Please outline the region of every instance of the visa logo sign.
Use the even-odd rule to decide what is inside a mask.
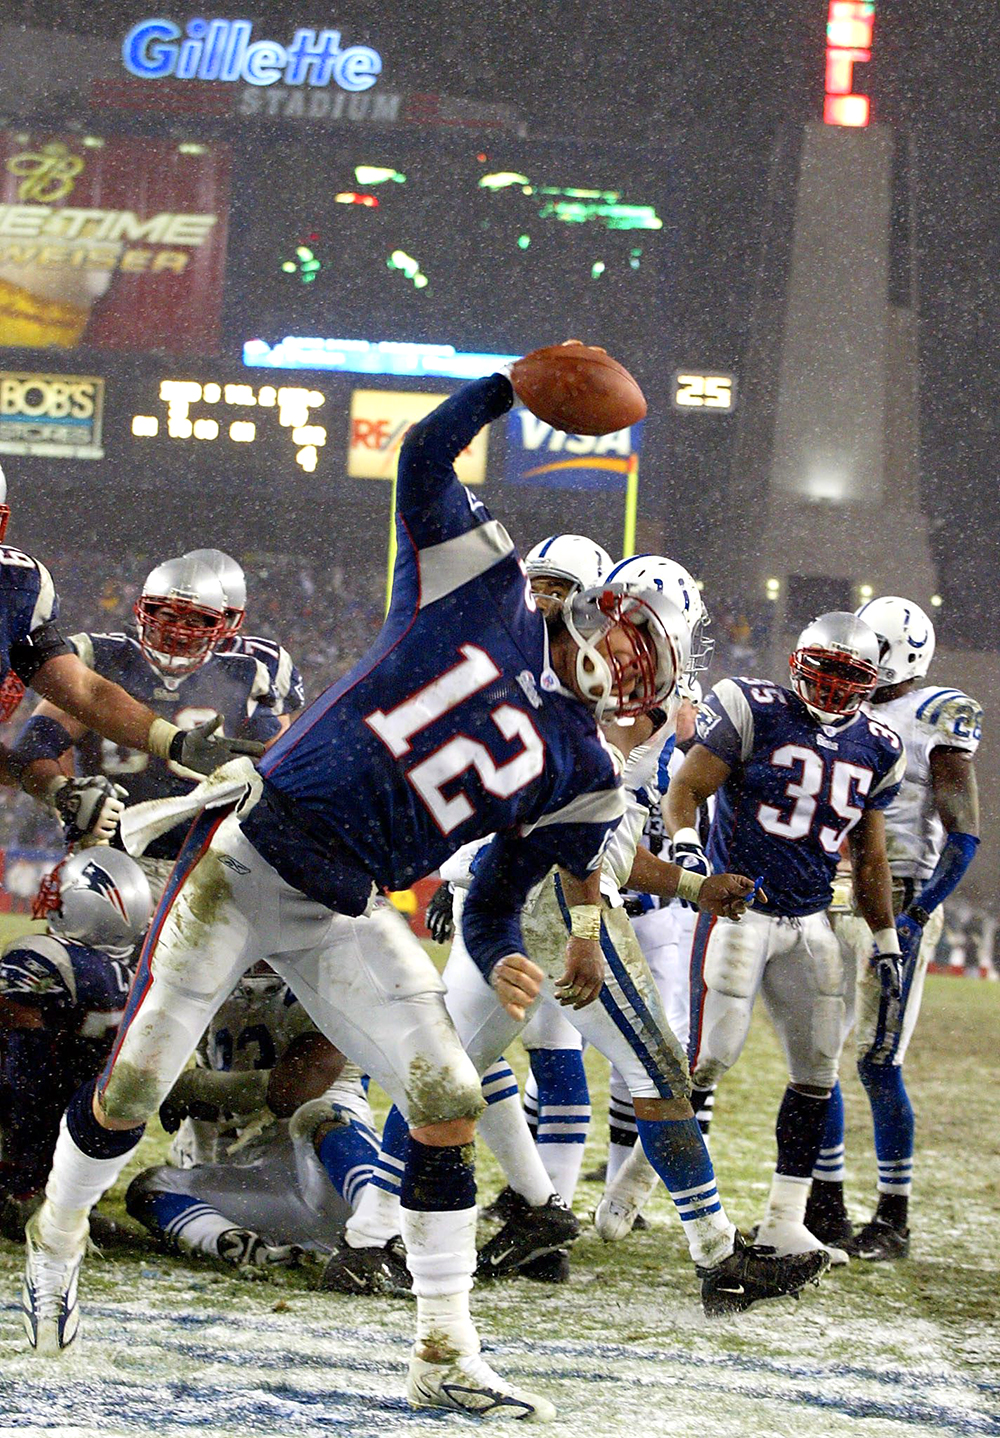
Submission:
[[[624,490],[628,472],[641,443],[642,423],[602,436],[588,436],[568,434],[554,428],[524,408],[516,408],[508,415],[507,444],[507,481],[514,484],[570,489],[605,490]]]
[[[357,93],[372,88],[382,70],[382,57],[370,47],[355,45],[342,49],[340,31],[299,28],[288,47],[269,40],[251,41],[252,21],[190,18],[183,29],[165,17],[141,20],[125,36],[122,46],[123,65],[130,74],[143,79],[172,78],[179,80],[242,82],[255,86],[268,86],[280,80],[287,86],[326,87],[333,80],[341,89]]]

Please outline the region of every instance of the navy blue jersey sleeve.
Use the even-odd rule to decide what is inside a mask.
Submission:
[[[716,684],[699,706],[696,722],[695,740],[732,768],[749,757],[753,750],[754,740],[754,719],[752,709],[743,688],[737,680],[725,679]]]
[[[402,446],[398,467],[397,512],[408,531],[411,540],[418,550],[444,542],[482,523],[483,509],[478,515],[467,490],[458,481],[454,467],[455,460],[485,425],[501,416],[513,405],[513,388],[504,375],[495,374],[467,384],[410,429]]]
[[[54,960],[34,947],[19,947],[15,944],[0,957],[0,996],[16,1003],[44,1009],[47,1026],[60,1027],[59,1017],[72,1007],[74,997],[65,974]]]
[[[507,833],[497,834],[488,846],[477,854],[472,867],[473,878],[463,909],[463,940],[476,965],[487,979],[496,963],[511,953],[524,952],[519,915],[529,892],[558,864],[582,880],[598,867],[618,823],[617,819],[604,824],[584,823],[560,823],[532,830],[527,836]]]

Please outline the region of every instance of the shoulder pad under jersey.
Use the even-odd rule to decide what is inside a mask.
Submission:
[[[979,702],[960,691],[944,691],[941,696],[929,705],[921,716],[924,723],[934,730],[937,743],[943,746],[961,748],[974,753],[981,739],[983,712]]]

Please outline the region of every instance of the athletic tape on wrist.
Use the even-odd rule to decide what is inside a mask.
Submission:
[[[152,755],[169,760],[171,743],[174,737],[179,731],[178,727],[161,717],[156,717],[150,727],[147,738],[148,752]]]
[[[901,952],[897,930],[894,926],[874,932],[873,936],[876,954],[885,954],[890,953],[897,954]]]
[[[582,904],[570,907],[571,929],[571,936],[591,940],[598,940],[600,936],[601,908],[595,904]]]
[[[678,876],[676,896],[689,902],[696,903],[707,877],[681,868]]]

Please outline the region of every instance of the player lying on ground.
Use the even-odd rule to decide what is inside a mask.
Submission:
[[[133,1179],[125,1198],[128,1212],[171,1246],[243,1266],[265,1267],[295,1263],[302,1250],[331,1250],[371,1173],[379,1147],[359,1070],[320,1035],[285,982],[266,964],[258,964],[239,984],[215,1015],[198,1049],[199,1064],[183,1072],[159,1111],[162,1125],[175,1136],[169,1164],[144,1170]]]
[[[2,545],[10,515],[5,477],[0,469],[0,722],[12,717],[28,685],[81,724],[118,744],[169,760],[200,773],[207,773],[236,754],[258,755],[263,751],[257,743],[227,739],[216,732],[217,722],[209,719],[186,732],[84,665],[63,638],[57,626],[58,600],[51,576],[43,564],[19,550]],[[80,778],[48,772],[40,776],[25,775],[24,762],[0,745],[0,784],[23,784],[27,792],[52,806],[63,820],[71,843],[86,833],[102,839],[109,837],[121,812],[123,795],[103,776]]]
[[[978,798],[973,758],[981,737],[982,707],[956,688],[922,684],[934,656],[935,634],[929,617],[911,600],[889,595],[869,601],[856,612],[875,631],[879,644],[879,685],[864,708],[872,718],[895,729],[905,745],[906,767],[899,793],[884,812],[897,929],[903,957],[903,982],[898,1019],[890,1021],[889,1003],[868,963],[870,936],[865,935],[858,958],[857,1045],[858,1070],[870,1101],[874,1125],[878,1197],[875,1215],[854,1235],[843,1202],[844,1120],[839,1084],[833,1093],[806,1219],[811,1230],[839,1242],[853,1256],[876,1262],[904,1257],[909,1249],[908,1211],[914,1152],[914,1116],[903,1078],[903,1062],[919,1016],[927,965],[932,961],[943,924],[942,904],[959,884],[978,847]]]
[[[260,753],[289,726],[284,699],[276,686],[279,672],[292,664],[272,657],[269,664],[246,648],[231,652],[235,607],[220,578],[205,561],[190,555],[159,563],[147,576],[135,606],[136,633],[77,633],[68,638],[69,653],[93,675],[116,685],[182,730],[218,719],[227,732],[254,743],[254,752]],[[41,701],[22,733],[13,753],[28,780],[38,788],[59,782],[58,775],[72,772],[74,748],[87,769],[102,770],[129,805],[188,793],[197,777],[172,760],[118,747],[48,700]],[[187,825],[180,822],[156,837],[139,860],[158,903],[185,836]]]
[[[79,1086],[99,1073],[108,1058],[123,1011],[137,955],[137,945],[146,931],[152,906],[148,882],[136,863],[123,853],[102,844],[67,857],[44,885],[35,917],[48,917],[48,932],[25,934],[9,942],[0,958],[0,1198],[3,1236],[21,1240],[25,1221],[41,1202],[64,1107]]]
[[[575,874],[583,903],[598,905],[600,855],[624,808],[611,756],[595,729],[594,715],[626,705],[647,709],[673,688],[673,647],[651,596],[621,592],[593,598],[550,643],[509,536],[455,477],[453,462],[483,425],[510,409],[511,380],[499,374],[466,386],[410,431],[400,456],[394,595],[384,630],[366,658],[310,707],[265,758],[263,793],[251,811],[206,813],[193,825],[150,931],[115,1051],[98,1084],[75,1094],[62,1127],[43,1207],[29,1224],[24,1302],[29,1340],[43,1352],[57,1352],[77,1334],[76,1279],[85,1248],[88,1209],[116,1178],[219,1005],[254,962],[269,957],[327,1037],[388,1091],[411,1126],[402,1202],[404,1238],[417,1301],[417,1334],[406,1389],[416,1404],[543,1417],[553,1412],[547,1401],[513,1388],[483,1361],[467,1304],[475,1261],[474,1123],[482,1105],[479,1080],[446,1015],[439,975],[406,924],[375,892],[405,888],[474,837],[506,829],[519,832],[518,885],[562,863]],[[536,996],[544,976],[520,953],[476,945],[503,1002],[519,1020]],[[577,936],[568,947],[566,986],[591,989],[603,970],[598,942]],[[499,855],[486,865],[506,934],[516,932],[517,891],[506,895]]]

